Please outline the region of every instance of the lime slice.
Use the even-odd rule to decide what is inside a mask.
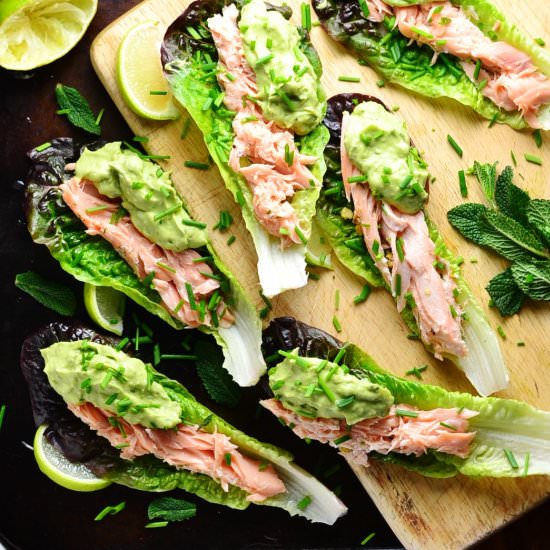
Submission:
[[[126,296],[120,292],[109,287],[97,286],[89,283],[85,283],[84,288],[84,303],[87,311],[90,317],[97,325],[106,330],[120,336],[123,331],[123,318],[126,300]]]
[[[99,490],[108,486],[113,482],[98,477],[86,467],[84,465],[70,462],[57,448],[50,444],[44,434],[48,425],[41,425],[36,431],[33,444],[35,459],[41,471],[54,482],[68,489],[76,491],[87,492]]]
[[[97,10],[98,0],[1,0],[0,5],[0,66],[13,70],[30,70],[47,64],[63,56],[76,45],[85,33]]]
[[[134,112],[144,118],[156,120],[166,120],[178,118],[179,112],[174,102],[162,69],[160,57],[160,51],[162,35],[162,29],[158,22],[152,21],[146,21],[130,29],[121,41],[118,51],[116,72],[118,83],[123,99]]]

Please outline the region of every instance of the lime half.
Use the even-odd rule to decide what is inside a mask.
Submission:
[[[70,490],[85,492],[89,492],[102,489],[110,485],[111,481],[99,478],[83,465],[70,462],[61,452],[48,441],[44,435],[47,425],[41,425],[36,431],[33,443],[35,459],[41,471],[54,482]]]
[[[144,118],[156,120],[166,120],[178,118],[179,112],[174,102],[162,69],[160,57],[160,51],[162,36],[162,27],[155,21],[146,21],[130,29],[121,41],[118,51],[117,62],[117,78],[121,94],[125,102],[135,113]]]
[[[97,325],[106,330],[120,336],[123,331],[123,319],[126,300],[126,296],[122,293],[109,287],[97,286],[89,283],[85,283],[84,288],[84,303],[87,311],[90,317]]]
[[[13,70],[30,70],[47,64],[61,57],[74,47],[84,34],[97,10],[98,0],[0,0],[0,66]]]

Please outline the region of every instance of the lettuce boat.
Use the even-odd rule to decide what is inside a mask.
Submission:
[[[283,508],[292,515],[301,515],[312,521],[331,524],[347,510],[340,500],[312,476],[294,464],[290,454],[272,445],[260,442],[235,428],[195,400],[185,387],[155,370],[149,365],[118,350],[118,340],[103,336],[79,323],[50,323],[24,341],[21,354],[21,368],[29,386],[35,424],[49,426],[45,435],[70,461],[82,464],[97,476],[134,489],[156,492],[183,489],[208,501],[238,509],[245,509],[252,503]],[[311,498],[308,506],[301,504],[306,494]],[[177,437],[182,438],[186,445],[178,444]],[[264,484],[266,476],[272,481]]]
[[[169,27],[164,37],[162,59],[166,77],[176,100],[185,108],[202,133],[210,155],[217,165],[226,186],[240,206],[246,226],[253,239],[258,258],[258,273],[263,293],[270,297],[290,289],[302,287],[307,283],[305,252],[325,167],[322,153],[329,135],[320,123],[327,105],[320,86],[321,64],[306,32],[288,22],[292,12],[287,5],[279,7],[256,0],[231,3],[220,0],[199,0],[192,3]]]
[[[323,331],[287,317],[275,319],[264,332],[264,354],[271,356],[279,354],[281,361],[269,370],[269,381],[274,397],[261,403],[299,436],[321,441],[339,449],[346,459],[355,464],[367,465],[370,459],[397,464],[428,477],[444,478],[460,474],[471,476],[510,477],[550,474],[550,414],[519,401],[489,397],[478,397],[403,379],[384,370],[365,352],[353,344],[343,344]]]
[[[424,212],[423,205],[428,196],[427,187],[429,176],[426,165],[415,148],[411,145],[403,122],[395,115],[388,112],[378,99],[358,94],[340,94],[329,99],[325,123],[332,136],[325,152],[327,170],[317,212],[317,220],[342,264],[371,285],[385,287],[396,300],[397,308],[410,329],[412,337],[421,339],[428,350],[440,359],[449,358],[463,371],[480,394],[487,395],[507,387],[508,379],[497,336],[461,274],[460,261],[447,247],[437,229]]]
[[[176,329],[195,327],[214,336],[223,349],[225,358],[224,366],[239,385],[248,386],[256,383],[266,369],[261,354],[261,323],[256,312],[239,283],[219,259],[209,240],[205,224],[193,220],[170,180],[169,175],[139,152],[122,148],[119,142],[89,144],[81,147],[70,138],[52,139],[48,148],[36,148],[28,154],[32,164],[26,184],[26,212],[29,232],[36,243],[45,245],[64,270],[80,281],[116,289]]]
[[[428,97],[448,97],[470,107],[485,118],[519,129],[528,126],[545,129],[550,129],[550,55],[533,40],[528,38],[492,4],[486,0],[456,0],[441,2],[423,0],[314,0],[313,5],[322,25],[331,37],[349,47],[364,63],[369,65],[388,81]]]

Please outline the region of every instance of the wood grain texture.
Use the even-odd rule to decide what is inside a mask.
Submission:
[[[511,163],[510,153],[512,149],[518,160],[515,181],[535,197],[550,198],[550,154],[547,143],[538,150],[529,132],[517,132],[503,125],[488,129],[488,122],[470,110],[452,101],[427,99],[392,86],[379,89],[374,83],[379,79],[371,69],[359,66],[354,57],[328,37],[320,27],[312,29],[312,39],[322,58],[324,69],[323,84],[328,95],[348,91],[377,95],[389,105],[400,105],[399,113],[407,123],[412,138],[423,154],[437,180],[431,187],[427,211],[453,250],[465,258],[464,275],[495,326],[502,325],[507,337],[501,343],[511,378],[509,389],[500,393],[501,397],[521,399],[539,408],[550,410],[550,318],[548,305],[529,303],[520,314],[504,320],[494,311],[487,309],[488,296],[484,289],[489,279],[506,265],[502,259],[465,241],[447,224],[446,211],[461,202],[456,171],[469,167],[474,160],[490,162],[498,160],[501,168]],[[445,480],[428,479],[396,467],[374,464],[368,469],[354,468],[359,479],[406,548],[439,549],[461,548],[473,543],[520,514],[550,494],[550,479],[542,477],[512,480],[456,478]],[[184,160],[206,161],[207,153],[201,134],[193,125],[184,141],[179,137],[185,114],[175,122],[155,123],[140,119],[126,107],[118,90],[115,77],[116,50],[124,33],[139,22],[151,19],[159,21],[159,41],[165,28],[188,4],[187,0],[147,0],[110,25],[94,42],[91,52],[94,67],[113,100],[136,135],[149,137],[147,148],[152,153],[172,156],[162,165],[172,172],[174,182],[188,202],[194,216],[211,226],[215,224],[220,210],[229,209],[236,220],[229,233],[210,232],[212,239],[224,261],[240,279],[254,301],[259,302],[255,252],[239,213],[215,168],[206,172],[185,168]],[[334,333],[332,318],[336,313],[342,324],[341,339],[353,341],[370,352],[381,365],[400,376],[415,365],[430,364],[423,381],[456,390],[473,391],[466,379],[452,364],[438,362],[417,342],[406,340],[407,330],[397,313],[392,299],[385,291],[375,291],[363,305],[354,306],[352,300],[362,287],[362,282],[337,264],[334,271],[323,274],[320,281],[311,281],[306,288],[289,292],[274,299],[274,315],[292,315]],[[545,0],[494,0],[496,4],[531,37],[542,37],[550,44],[550,11]],[[483,202],[482,193],[473,179],[469,179],[469,201]],[[465,149],[461,160],[445,141],[448,133]],[[539,155],[543,160],[542,168],[529,164],[522,158],[525,152]],[[360,84],[339,83],[338,75],[361,75]],[[234,234],[238,239],[230,248],[225,245],[228,234]],[[335,289],[340,291],[340,309],[335,313]],[[289,0],[290,4],[300,16],[299,1]],[[518,340],[525,341],[525,347],[517,347]]]

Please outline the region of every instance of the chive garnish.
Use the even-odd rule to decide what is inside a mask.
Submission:
[[[517,469],[519,468],[518,464],[514,455],[511,451],[507,449],[503,449],[505,455],[512,469]]]
[[[506,339],[506,335],[504,330],[501,325],[497,326],[497,331],[499,335],[500,335],[502,339]]]
[[[161,354],[160,358],[162,359],[160,360],[197,360],[197,356],[195,355],[183,354]]]
[[[297,503],[297,507],[302,511],[306,509],[310,504],[312,500],[312,498],[308,495],[306,495]]]
[[[194,220],[184,218],[182,221],[183,224],[188,226],[195,227],[201,229],[205,229],[207,226],[207,224],[203,222],[199,222]]]
[[[201,40],[201,37],[197,30],[190,26],[189,25],[186,29],[189,35],[196,40]]]
[[[513,151],[511,149],[510,153],[512,161],[514,165],[514,167],[517,167],[517,160]]]
[[[289,144],[285,144],[285,161],[288,166],[292,166],[292,165],[294,161],[294,151],[291,151],[290,148]]]
[[[124,337],[115,348],[117,351],[121,351],[129,342],[129,338],[128,337]]]
[[[373,532],[368,535],[361,541],[360,545],[363,546],[369,542],[376,534],[377,533]]]
[[[190,168],[201,170],[206,170],[209,168],[209,164],[195,161],[187,160],[185,161],[184,162],[184,166]]]
[[[401,294],[402,288],[401,290],[402,282],[402,278],[400,273],[398,273],[396,274],[395,283],[395,295],[397,296],[401,296]]]
[[[260,58],[256,61],[256,65],[262,65],[268,62],[273,59],[274,55],[273,53],[270,53]]]
[[[165,527],[170,523],[167,521],[157,521],[155,522],[150,522],[146,524],[145,523],[145,528],[161,528]]]
[[[542,160],[540,157],[527,153],[525,153],[524,156],[525,160],[528,162],[541,166],[542,164]]]
[[[176,273],[176,270],[170,266],[162,262],[158,261],[157,260],[156,265],[164,270],[172,273]]]
[[[440,423],[441,427],[442,426],[452,430],[455,431],[457,430],[457,427],[442,421]]]
[[[368,181],[368,177],[363,175],[359,175],[357,176],[353,176],[348,178],[347,182],[350,183],[359,183],[366,182]],[[325,193],[328,194],[328,193],[329,192]]]
[[[418,379],[422,379],[422,375],[421,373],[425,371],[428,367],[427,363],[418,367],[416,367],[405,372],[406,375],[412,375],[416,377]]]
[[[188,282],[186,282],[185,285],[188,297],[189,302],[191,309],[196,310],[197,310],[197,306],[194,295],[192,285]]]
[[[525,456],[524,466],[522,475],[525,476],[527,476],[529,467],[530,458],[530,454],[528,451]]]
[[[498,113],[495,113],[491,119],[488,126],[490,129],[496,122],[498,117]]]
[[[334,444],[337,445],[339,445],[351,439],[351,436],[347,434],[344,435],[334,440]]]
[[[355,399],[355,395],[352,395],[345,398],[336,401],[336,406],[339,408],[344,408],[351,404]]]
[[[3,424],[6,408],[7,407],[6,404],[2,404],[2,405],[0,408],[0,429],[1,429]]]
[[[459,180],[459,184],[460,192],[462,197],[465,198],[468,196],[468,191],[466,183],[465,173],[463,169],[458,172]]]
[[[156,275],[156,273],[155,271],[151,271],[142,281],[143,285],[147,287],[150,287]]]
[[[536,38],[534,38],[534,40],[539,46],[543,47],[545,46],[545,42],[542,38],[538,37]]]
[[[225,75],[228,80],[232,82],[236,80],[236,77],[230,73],[228,72],[226,72]]]
[[[355,83],[359,83],[360,81],[360,77],[358,77],[342,75],[338,77],[338,79],[339,81]]]
[[[205,256],[203,256],[196,258],[192,260],[192,263],[199,263],[208,262],[214,259],[213,258],[213,257],[209,255]]]
[[[131,140],[140,143],[147,143],[149,140],[149,138],[145,136],[139,136],[135,135]]]
[[[36,147],[35,150],[37,152],[41,152],[43,151],[52,145],[51,142],[46,142]]]
[[[112,394],[105,400],[105,404],[107,405],[110,405],[117,399],[118,395],[116,392]]]
[[[359,0],[359,2],[358,2],[364,17],[366,18],[370,15],[370,11],[367,3],[366,0]]]
[[[367,299],[370,294],[371,290],[369,286],[370,285],[365,284],[362,289],[359,295],[355,296],[353,299],[354,304],[357,305],[367,300]]]
[[[279,234],[286,236],[288,236],[290,234],[288,229],[283,227],[282,226],[279,230]]]
[[[403,241],[401,237],[396,238],[396,248],[399,260],[403,263],[405,256],[403,246]]]
[[[342,327],[340,322],[336,315],[334,315],[332,319],[332,323],[336,331],[339,333],[342,331]]]
[[[230,453],[225,453],[224,455],[224,459],[225,463],[229,466],[231,465],[231,462],[232,458]]]
[[[420,36],[422,36],[430,40],[434,38],[433,34],[427,32],[422,29],[418,28],[419,27],[411,26],[411,31]]]
[[[483,90],[483,88],[487,85],[488,81],[486,78],[479,83],[478,88],[479,91]]]
[[[309,4],[305,3],[301,3],[301,25],[305,30],[309,32],[311,29],[311,12]]]
[[[103,211],[109,208],[109,205],[107,205],[103,204],[105,205],[100,205],[88,208],[85,211],[86,213],[91,214],[96,212]]]
[[[418,412],[414,411],[407,410],[401,409],[395,409],[395,412],[396,416],[408,417],[412,417],[413,418],[418,417]]]
[[[153,362],[154,366],[158,366],[160,362],[161,358],[160,348],[159,344],[155,344],[153,348]]]
[[[226,246],[230,246],[235,242],[236,238],[234,235],[231,235],[227,240],[226,244],[228,245]]]
[[[461,148],[450,134],[447,135],[447,140],[448,142],[459,156],[461,157],[463,156],[463,152],[462,148]]]
[[[328,360],[327,359],[323,359],[315,369],[315,372],[318,374],[327,366],[328,362]]]
[[[401,182],[399,185],[399,188],[403,190],[404,189],[407,187],[413,178],[413,176],[410,172]]]
[[[479,76],[481,68],[481,60],[477,59],[476,64],[473,75],[474,80],[478,81],[477,80]]]
[[[376,82],[376,85],[380,88],[385,86],[385,81],[381,79]]]
[[[519,347],[523,347],[525,346],[525,342],[523,341],[518,341],[516,345]]]
[[[290,111],[294,111],[295,110],[295,106],[291,99],[289,97],[284,90],[280,89],[278,89],[276,93],[283,101]]]
[[[157,90],[153,90],[149,91],[150,96],[151,95],[158,96],[163,96],[167,95],[168,92],[167,91]]]
[[[236,194],[235,193],[235,197],[237,201],[240,206],[244,206],[246,202],[243,194],[241,190],[238,190]]]
[[[298,225],[296,225],[295,228],[295,232],[299,238],[301,242],[305,245],[307,245],[308,241],[306,237]]]
[[[181,205],[175,205],[157,214],[153,218],[155,222],[157,222],[181,209]]]
[[[112,506],[108,506],[101,510],[94,519],[94,521],[100,521],[108,515],[116,515],[124,509],[126,505],[125,501],[121,501],[118,505]]]
[[[537,147],[538,148],[540,148],[542,145],[542,136],[541,131],[540,129],[536,129],[533,133],[532,135],[534,140]]]
[[[187,135],[190,127],[191,119],[190,117],[187,117],[183,123],[182,128],[180,135],[180,139],[185,139],[185,138]]]

